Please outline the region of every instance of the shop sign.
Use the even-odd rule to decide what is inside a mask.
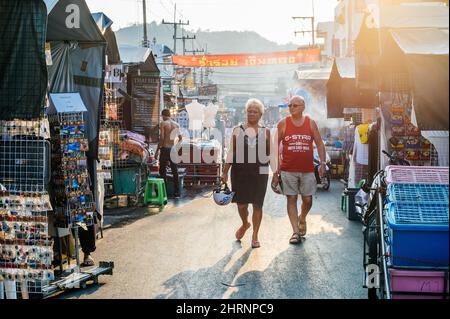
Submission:
[[[120,83],[122,82],[123,72],[123,65],[121,64],[118,64],[114,65],[106,65],[106,70],[105,81],[111,83]]]
[[[215,85],[209,85],[203,86],[199,88],[199,95],[204,96],[213,96],[217,95],[217,85],[213,84]]]
[[[171,93],[172,91],[172,82],[169,80],[164,80],[162,81],[163,85],[163,92],[166,93]]]

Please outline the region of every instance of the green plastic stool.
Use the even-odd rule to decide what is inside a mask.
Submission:
[[[165,186],[164,179],[160,178],[152,178],[152,177],[147,179],[145,190],[144,199],[144,204],[157,204],[161,207],[167,204],[168,201],[166,188]]]
[[[356,188],[362,188],[362,186],[366,183],[366,179],[361,179],[356,186]]]

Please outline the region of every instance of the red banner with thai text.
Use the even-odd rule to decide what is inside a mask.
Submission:
[[[305,49],[294,51],[276,52],[252,54],[235,54],[213,55],[183,55],[185,56],[175,55],[172,58],[172,62],[177,65],[188,67],[231,67],[254,66],[270,65],[293,64],[316,62],[320,61],[320,49],[316,48],[311,49]]]

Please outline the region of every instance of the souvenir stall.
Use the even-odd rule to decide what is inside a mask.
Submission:
[[[381,23],[377,29],[364,22],[356,42],[357,70],[360,87],[375,87],[379,95],[378,155],[376,166],[385,175],[386,187],[379,190],[384,198],[380,221],[382,237],[381,244],[386,251],[384,268],[386,291],[385,297],[400,299],[448,299],[448,245],[449,223],[448,178],[448,136],[448,119],[449,104],[448,89],[449,80],[448,59],[449,48],[448,31],[448,8],[435,6],[410,7],[404,12],[392,10],[380,13]],[[411,166],[389,165],[389,158],[381,153],[383,149],[398,159],[408,161]],[[369,145],[371,145],[369,130]]]
[[[104,94],[103,106],[100,118],[99,143],[99,163],[97,168],[98,178],[104,181],[98,185],[104,185],[102,190],[105,196],[109,196],[113,194],[113,165],[114,141],[118,139],[120,129],[122,125],[122,112],[124,100],[125,99],[119,90],[121,89],[126,91],[123,66],[121,63],[120,56],[115,35],[112,29],[113,22],[103,13],[93,13],[92,16],[102,34],[107,42],[106,53],[106,65],[104,87],[103,96]]]
[[[7,16],[20,16],[20,19],[1,19],[0,26],[3,43],[1,47],[0,62],[2,69],[0,73],[1,83],[9,83],[0,87],[0,299],[32,298],[41,292],[43,288],[55,279],[52,267],[53,253],[53,241],[48,231],[49,218],[52,208],[48,191],[49,171],[49,133],[48,124],[44,117],[44,109],[47,78],[45,54],[46,7],[43,2],[23,1],[1,5]],[[31,29],[25,33],[18,33],[22,28]],[[36,50],[24,50],[28,47],[36,47]]]
[[[9,54],[0,54],[9,60],[0,62],[6,68],[2,73],[2,82],[9,85],[0,89],[0,130],[1,134],[0,165],[0,218],[1,222],[0,233],[1,250],[0,261],[0,299],[33,298],[44,298],[73,287],[85,287],[88,281],[96,282],[100,274],[112,274],[113,263],[100,262],[99,266],[92,265],[88,272],[81,271],[78,257],[74,265],[70,260],[70,255],[78,256],[78,251],[66,251],[67,260],[62,263],[61,242],[62,234],[57,235],[59,230],[73,235],[78,246],[78,227],[85,227],[96,219],[87,160],[85,153],[90,149],[95,155],[96,141],[95,123],[85,122],[89,115],[89,110],[83,114],[86,118],[59,118],[59,128],[65,128],[56,132],[54,124],[51,128],[46,113],[46,106],[50,105],[50,100],[45,101],[47,85],[54,89],[58,87],[63,91],[63,87],[75,89],[69,82],[77,76],[78,89],[88,98],[96,95],[88,89],[83,90],[82,74],[68,72],[69,64],[74,61],[79,68],[82,54],[76,50],[76,41],[89,34],[86,28],[77,32],[64,34],[66,14],[64,1],[26,1],[10,2],[2,7],[9,17],[21,17],[1,20],[2,39]],[[72,39],[71,49],[66,51],[64,62],[60,60],[63,49],[59,45],[63,39]],[[80,8],[80,14],[84,17],[90,14],[84,1],[75,1]],[[68,165],[74,174],[66,175],[61,169],[61,165]],[[55,255],[59,255],[60,269],[55,268]],[[99,99],[91,106],[96,109]],[[84,166],[84,173],[77,170]],[[26,50],[22,48],[36,48],[33,50]],[[79,61],[70,55],[78,56]]]
[[[111,78],[107,73],[107,80],[114,83],[106,86],[110,95],[105,94],[105,98],[109,99],[107,105],[112,105],[117,111],[116,120],[112,120],[108,114],[115,114],[114,112],[106,114],[105,125],[109,125],[109,135],[112,141],[112,172],[111,191],[105,204],[107,208],[114,208],[138,205],[142,203],[145,185],[149,172],[158,170],[156,163],[152,146],[158,142],[159,136],[160,101],[160,73],[152,53],[148,48],[144,56],[134,62],[122,65],[111,65]],[[114,77],[114,70],[120,68],[120,80]],[[113,128],[110,123],[115,123]]]
[[[426,131],[439,131],[448,132],[448,11],[446,7],[433,6],[413,7],[404,10],[394,6],[386,6],[381,9],[379,20],[374,22],[373,17],[367,16],[355,43],[357,86],[363,89],[374,89],[378,92],[381,123],[380,127],[379,168],[386,167],[389,159],[380,152],[385,150],[409,161],[414,165],[449,165],[442,160],[443,153],[448,153],[448,143],[445,151],[445,144],[440,152],[427,137],[431,135]],[[441,163],[438,163],[439,153],[441,154]]]
[[[448,32],[437,29],[417,29],[413,30],[391,30],[387,39],[385,49],[379,63],[381,70],[388,69],[392,72],[385,72],[382,78],[382,100],[383,132],[380,144],[395,156],[406,159],[414,166],[448,166],[448,138],[446,144],[433,139],[434,132],[439,131],[448,135],[448,110],[449,100],[448,85],[449,81],[448,64]],[[387,161],[383,158],[382,165],[386,165]]]

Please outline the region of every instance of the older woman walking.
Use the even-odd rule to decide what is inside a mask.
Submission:
[[[252,223],[253,221],[253,231],[251,244],[252,248],[256,248],[260,247],[258,235],[263,213],[262,209],[268,181],[268,172],[270,148],[270,130],[260,125],[259,122],[264,112],[264,106],[261,101],[254,99],[249,99],[246,104],[245,109],[247,116],[246,122],[234,128],[228,151],[227,158],[221,179],[223,183],[227,183],[228,177],[228,173],[231,166],[231,178],[232,190],[235,194],[233,200],[237,205],[242,224],[235,234],[237,240],[241,240],[246,232],[251,226],[248,219],[249,212],[248,207],[251,203],[253,207]]]

